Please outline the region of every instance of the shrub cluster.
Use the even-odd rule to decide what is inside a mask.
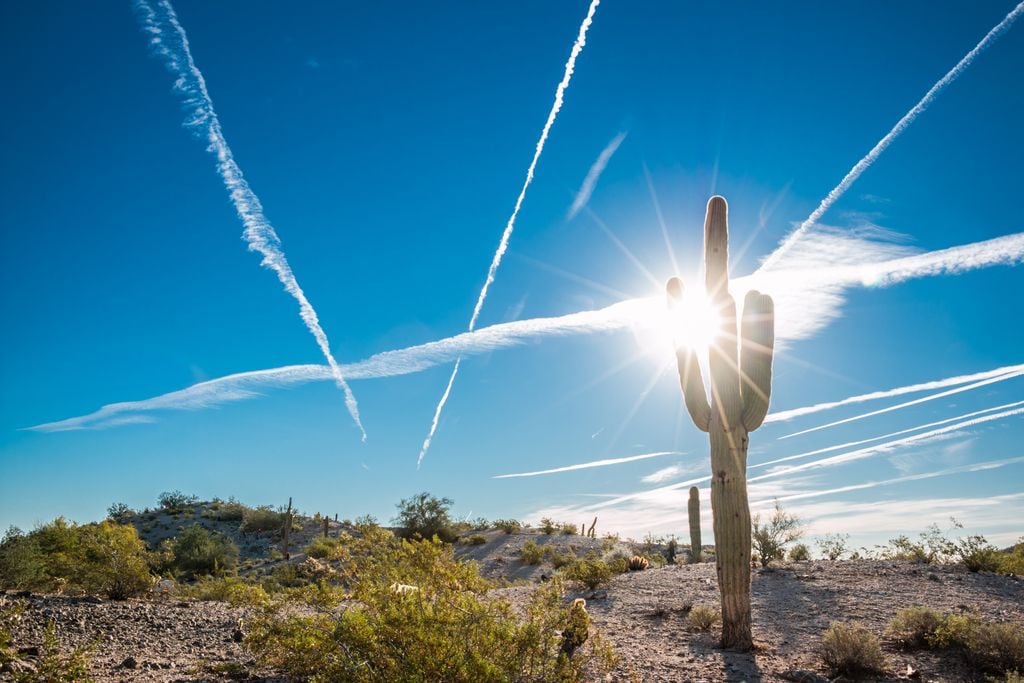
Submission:
[[[568,624],[568,609],[561,599],[558,580],[539,587],[524,615],[518,617],[508,602],[486,596],[489,584],[480,576],[475,563],[457,561],[450,546],[435,540],[404,540],[377,526],[341,541],[339,555],[345,557],[338,570],[351,606],[339,607],[340,594],[318,585],[286,592],[250,621],[246,643],[263,663],[292,678],[360,682],[390,680],[463,682],[489,680],[510,680],[528,682],[581,680],[584,671],[608,671],[614,663],[599,634],[594,633],[571,658],[562,651],[562,632]]]
[[[27,535],[13,528],[0,543],[0,587],[49,592],[65,591],[103,594],[113,599],[125,599],[145,592],[151,584],[147,550],[134,527],[109,521],[94,524],[78,525],[57,517],[53,522],[39,526]]]
[[[438,498],[426,492],[422,492],[408,499],[403,499],[397,504],[398,514],[393,522],[398,528],[399,537],[410,539],[431,539],[435,536],[443,542],[454,543],[458,535],[453,526],[449,511],[454,502],[447,498]]]
[[[1002,673],[1017,670],[1024,670],[1024,628],[1020,624],[986,622],[974,613],[942,613],[926,607],[915,606],[897,611],[889,625],[888,632],[901,645],[908,648],[943,649],[960,649],[974,665],[982,670]]]
[[[516,533],[520,531],[523,525],[518,520],[512,519],[499,519],[494,522],[494,526],[508,534]]]
[[[769,519],[762,523],[760,515],[755,515],[752,521],[752,544],[762,566],[767,567],[772,560],[783,560],[786,546],[802,537],[803,533],[800,520],[796,517],[784,511],[776,500],[774,511]]]
[[[164,542],[160,549],[159,570],[187,579],[210,575],[218,576],[234,572],[238,567],[239,549],[235,543],[222,534],[211,531],[197,524],[186,528],[175,538]]]
[[[261,506],[254,508],[244,508],[242,522],[239,528],[240,531],[248,533],[281,532],[283,529],[288,517],[286,512],[277,510],[270,506]]]
[[[718,610],[712,607],[705,605],[698,605],[691,608],[687,617],[687,621],[695,628],[701,631],[708,631],[720,620],[721,616]]]
[[[163,492],[158,497],[158,503],[159,507],[169,512],[179,512],[198,503],[198,498],[193,495],[187,495],[178,490],[167,492]]]
[[[866,628],[855,622],[833,622],[823,634],[821,646],[821,655],[826,666],[833,674],[855,675],[884,671],[885,661],[878,638]]]

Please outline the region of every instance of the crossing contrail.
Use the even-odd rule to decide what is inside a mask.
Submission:
[[[473,332],[490,287],[493,282],[512,235],[517,217],[528,189],[533,180],[537,163],[542,153],[551,128],[563,104],[564,94],[570,83],[575,67],[576,60],[586,44],[586,35],[600,0],[591,0],[587,14],[580,26],[577,37],[565,66],[563,77],[556,89],[554,101],[535,148],[534,155],[528,168],[524,182],[503,232],[497,249],[493,257],[484,283],[479,293],[467,330]],[[436,407],[429,432],[424,441],[417,459],[417,468],[419,468],[436,432],[442,412],[450,396],[453,385],[461,365],[461,357],[456,362],[444,392]]]
[[[208,150],[217,158],[217,168],[237,212],[245,227],[244,237],[250,249],[262,255],[262,265],[274,271],[287,292],[298,301],[301,317],[314,338],[328,364],[335,383],[343,391],[347,408],[365,442],[366,433],[361,422],[357,402],[331,351],[328,339],[320,324],[317,313],[301,288],[281,248],[281,242],[274,228],[265,215],[260,201],[247,182],[226,141],[203,75],[194,62],[186,33],[170,3],[166,0],[157,0],[155,9],[147,0],[135,0],[144,32],[148,34],[151,50],[163,60],[166,67],[176,78],[174,88],[182,96],[182,104],[190,116],[184,124],[208,141]]]
[[[942,91],[962,74],[980,54],[1004,33],[1024,11],[1024,2],[1021,2],[998,24],[989,31],[979,43],[936,83],[932,86],[916,105],[906,113],[886,135],[852,168],[835,188],[828,193],[818,206],[803,223],[787,236],[775,251],[770,254],[760,266],[759,271],[768,270],[803,236],[877,159],[899,135],[903,133],[925,109],[927,109]]]

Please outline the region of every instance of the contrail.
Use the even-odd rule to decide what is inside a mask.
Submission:
[[[795,432],[777,438],[786,439],[867,418],[956,394],[976,389],[985,386],[1017,377],[1024,374],[1024,368],[1006,374],[986,379],[925,396],[920,398],[838,420]]]
[[[499,245],[493,257],[484,283],[479,293],[468,327],[469,332],[474,331],[479,316],[490,286],[493,282],[512,235],[516,219],[520,210],[528,188],[533,181],[535,169],[542,152],[552,126],[562,106],[565,92],[568,87],[575,68],[576,60],[586,44],[586,35],[600,0],[591,0],[587,14],[580,26],[577,37],[565,66],[563,77],[556,89],[554,101],[535,148],[534,155],[528,168],[524,182],[503,232]],[[436,408],[429,432],[423,443],[417,459],[417,468],[419,468],[436,432],[442,411],[449,397],[461,364],[461,357],[456,362],[445,390]]]
[[[969,465],[959,466],[926,473],[903,476],[886,480],[866,482],[860,484],[850,485],[824,490],[799,493],[773,497],[772,500],[783,502],[843,493],[852,491],[869,489],[902,483],[927,479],[944,476],[990,470],[1024,462],[1024,456],[984,462]],[[766,505],[772,501],[765,500],[750,503],[751,508]]]
[[[841,400],[816,404],[811,406],[786,410],[770,414],[765,418],[765,423],[772,422],[786,421],[799,417],[848,405],[936,389],[942,389],[952,386],[957,386],[977,381],[984,380],[1024,370],[1024,364],[1018,364],[967,375],[963,375],[881,391],[873,392],[850,397]]]
[[[762,271],[770,269],[814,223],[818,221],[826,212],[847,190],[877,159],[899,135],[903,133],[946,87],[954,81],[969,67],[976,57],[1002,35],[1024,11],[1024,2],[1021,2],[948,72],[938,82],[934,84],[914,107],[907,112],[885,136],[854,166],[834,189],[830,191],[808,218],[786,238],[775,251],[766,258],[758,270]]]
[[[184,124],[209,142],[208,150],[216,156],[218,171],[240,218],[245,226],[244,237],[250,249],[263,255],[261,265],[273,270],[286,290],[299,304],[300,316],[312,334],[329,366],[334,381],[344,393],[346,406],[365,442],[367,436],[360,419],[357,402],[332,354],[327,336],[321,326],[316,312],[299,285],[282,250],[279,237],[264,213],[261,203],[245,179],[226,141],[203,76],[194,61],[185,31],[169,0],[157,0],[158,13],[147,0],[135,0],[143,30],[148,34],[151,50],[164,61],[166,67],[176,78],[174,88],[183,97],[183,105],[190,116]]]
[[[573,219],[588,202],[596,186],[598,180],[612,157],[625,138],[627,133],[623,132],[615,136],[602,151],[588,171],[567,215],[567,220]]]
[[[521,473],[497,475],[491,478],[495,479],[531,477],[565,472],[607,466],[672,455],[683,455],[684,453],[676,451],[663,451],[624,457],[594,461],[545,470]]]
[[[776,301],[776,343],[809,338],[821,327],[805,322],[808,314],[816,321],[833,319],[843,299],[835,292],[865,284],[860,274],[866,267],[882,287],[915,277],[954,274],[999,264],[1012,265],[1024,258],[1024,232],[989,240],[887,261],[877,258],[888,251],[886,246],[847,235],[816,232],[786,258],[786,262],[810,243],[815,243],[826,253],[839,255],[840,259],[856,256],[851,265],[808,270],[803,268],[735,279],[732,283],[735,293],[754,288],[771,291]],[[658,321],[665,312],[663,297],[629,299],[603,308],[553,317],[522,320],[498,324],[424,344],[376,354],[367,359],[342,366],[343,375],[351,380],[384,378],[420,372],[468,356],[517,347],[530,341],[579,335],[613,333]],[[318,365],[295,365],[229,375],[144,400],[109,404],[92,413],[28,428],[37,432],[112,428],[116,416],[159,410],[194,410],[258,397],[260,389],[295,386],[334,378],[331,368]],[[766,421],[782,421],[854,403],[958,385],[1024,369],[1024,365],[1012,365],[988,371],[851,397],[846,399],[772,413]]]

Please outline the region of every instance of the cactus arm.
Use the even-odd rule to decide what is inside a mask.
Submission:
[[[688,515],[690,531],[690,537],[691,561],[697,563],[701,561],[702,551],[700,516],[700,510],[699,489],[695,486],[690,488],[689,492],[688,509]]]
[[[710,424],[710,406],[707,393],[700,370],[699,363],[695,350],[685,345],[680,345],[676,350],[678,371],[686,407],[695,425],[702,431],[707,432]],[[683,283],[679,278],[674,277],[669,279],[666,285],[669,307],[674,308],[683,299]]]
[[[743,426],[750,432],[760,427],[768,411],[771,391],[771,383],[774,340],[774,306],[771,297],[752,290],[746,294],[742,318],[740,362],[742,385],[743,410],[742,417]]]

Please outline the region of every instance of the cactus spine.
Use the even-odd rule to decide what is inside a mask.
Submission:
[[[696,563],[701,562],[702,550],[700,518],[700,509],[699,490],[695,485],[689,489],[688,512],[690,535],[691,562]]]
[[[708,201],[705,223],[705,286],[707,297],[719,316],[720,326],[709,350],[710,402],[706,392],[695,348],[677,348],[678,371],[687,409],[698,429],[709,433],[712,476],[711,497],[716,553],[716,566],[722,606],[722,646],[741,650],[751,650],[750,590],[751,523],[746,483],[748,434],[759,427],[767,413],[771,388],[771,371],[774,341],[774,314],[772,298],[755,291],[746,294],[738,335],[735,303],[728,290],[728,208],[725,199],[716,195]],[[670,306],[680,302],[683,296],[683,282],[676,277],[666,283]]]

